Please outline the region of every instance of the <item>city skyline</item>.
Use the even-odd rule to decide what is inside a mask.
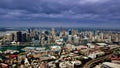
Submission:
[[[61,1],[55,0],[35,0],[37,1],[31,0],[1,0],[0,5],[0,27],[32,27],[30,26],[37,27],[41,26],[44,27],[80,27],[91,27],[108,28],[113,28],[120,29],[119,27],[120,23],[120,13],[119,6],[120,1],[118,0],[115,1],[111,0],[74,0],[59,0]]]

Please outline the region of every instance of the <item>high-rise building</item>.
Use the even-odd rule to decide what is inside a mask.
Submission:
[[[6,34],[6,40],[11,42],[12,40],[12,34],[8,33],[10,34]]]
[[[15,33],[15,41],[18,42],[22,42],[22,33],[23,32],[19,31]]]
[[[27,32],[26,37],[27,42],[30,42],[31,40],[30,34],[28,33]]]
[[[102,42],[104,41],[104,34],[102,33],[100,33],[100,37]]]
[[[53,27],[51,32],[52,34],[52,40],[51,38],[52,43],[55,43],[56,36],[55,29]]]
[[[51,30],[52,35],[54,36],[55,34],[55,29],[53,27]]]
[[[73,33],[73,31],[71,30],[69,30],[69,35],[72,35]]]
[[[13,32],[11,35],[12,37],[12,41],[16,40],[15,39],[15,34]]]
[[[71,42],[72,42],[72,35],[68,35],[68,41]]]
[[[28,29],[28,33],[31,33],[31,29]]]
[[[119,45],[120,43],[120,32],[118,37],[119,39]]]
[[[27,42],[27,34],[25,33],[23,34],[22,35],[22,42]]]
[[[73,36],[74,42],[75,44],[79,44],[79,37],[76,35]]]

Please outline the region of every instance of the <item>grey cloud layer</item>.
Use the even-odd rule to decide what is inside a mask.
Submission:
[[[119,22],[120,20],[120,0],[89,0],[1,0],[0,3],[0,20],[4,20],[3,21],[7,19],[10,20],[29,20],[27,21],[33,20],[50,19],[54,20],[56,19],[61,21],[66,19],[67,20],[69,19],[78,22],[84,22],[85,19],[87,23],[91,21],[94,22],[100,21],[98,22]]]

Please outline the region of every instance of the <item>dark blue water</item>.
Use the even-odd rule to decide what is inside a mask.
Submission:
[[[51,46],[53,45],[48,45],[40,46],[22,46],[10,45],[4,45],[0,46],[0,51],[6,51],[7,49],[12,50],[17,50],[21,52],[23,50],[20,50],[26,47],[46,47],[44,48],[49,49],[50,46]]]
[[[22,47],[23,48],[27,46],[16,46],[9,45],[5,46],[0,46],[0,51],[4,51],[8,49],[11,50],[16,50],[21,51]]]

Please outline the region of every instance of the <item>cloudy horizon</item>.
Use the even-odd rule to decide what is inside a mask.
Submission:
[[[15,27],[28,26],[26,27],[33,26],[37,26],[56,27],[61,27],[59,26],[66,27],[93,27],[110,28],[119,28],[120,30],[120,6],[120,0],[112,1],[114,0],[1,0],[0,5],[0,27]]]

